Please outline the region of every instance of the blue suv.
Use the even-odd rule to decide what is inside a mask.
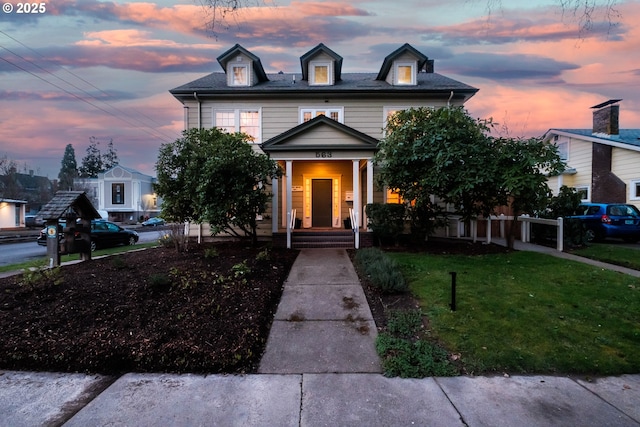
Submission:
[[[617,203],[585,203],[580,205],[575,215],[570,217],[581,220],[586,230],[586,236],[588,241],[595,241],[602,240],[606,238],[620,238],[628,242],[637,242],[640,238],[640,211],[633,205]]]

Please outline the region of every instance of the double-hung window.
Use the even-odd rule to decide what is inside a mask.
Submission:
[[[343,108],[300,108],[300,122],[304,123],[318,116],[323,115],[336,121],[343,123],[344,120],[343,115]]]
[[[241,132],[250,136],[253,143],[261,143],[261,115],[259,109],[231,109],[229,110],[215,110],[213,116],[214,126],[229,133]]]

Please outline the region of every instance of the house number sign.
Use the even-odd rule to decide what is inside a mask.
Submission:
[[[331,158],[332,156],[332,152],[330,151],[316,151],[316,158]]]

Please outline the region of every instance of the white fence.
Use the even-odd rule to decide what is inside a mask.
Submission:
[[[516,218],[521,224],[521,241],[525,243],[530,243],[530,231],[532,223],[552,226],[556,227],[557,251],[563,251],[563,218],[551,219],[546,219],[531,217],[528,215],[522,215]],[[487,228],[486,233],[486,239],[487,243],[491,243],[493,223],[498,221],[500,233],[499,231],[500,238],[505,238],[505,221],[511,221],[515,217],[502,215],[498,216],[493,215],[485,219]],[[459,238],[465,234],[464,223],[460,216],[452,215],[447,217],[447,223],[445,227],[446,236],[452,236],[451,229],[454,228],[455,232],[454,236]],[[470,222],[470,237],[472,237],[474,242],[478,239],[477,219]]]

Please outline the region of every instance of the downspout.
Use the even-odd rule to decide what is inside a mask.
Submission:
[[[198,124],[197,122],[198,128],[199,129],[201,129],[201,101],[198,99],[197,92],[195,92],[195,90],[193,95],[198,104],[197,118]]]
[[[454,91],[451,91],[450,96],[447,102],[447,107],[450,107],[450,102],[453,97],[454,93]]]

